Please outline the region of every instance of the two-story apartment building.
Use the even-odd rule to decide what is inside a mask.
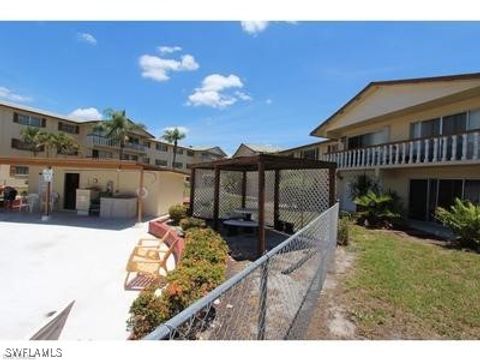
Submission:
[[[391,189],[400,195],[412,219],[431,220],[436,206],[449,206],[456,197],[468,199],[476,202],[480,202],[480,160],[479,145],[480,123],[480,73],[472,74],[374,82],[370,83],[337,111],[312,131],[311,135],[329,139],[322,142],[284,151],[284,154],[309,157],[337,162],[338,195],[342,209],[353,210],[354,206],[350,194],[349,183],[360,174],[366,174],[377,178],[384,189]]]
[[[75,140],[79,146],[79,151],[71,154],[50,154],[50,156],[65,158],[119,159],[120,147],[118,143],[94,131],[94,127],[99,121],[85,121],[43,110],[4,101],[0,101],[0,155],[14,157],[29,157],[34,156],[29,146],[23,142],[21,132],[26,126],[35,127],[48,132],[64,132]],[[186,172],[190,164],[197,162],[212,160],[227,156],[220,147],[206,147],[198,148],[182,146],[178,146],[175,162],[173,164],[173,145],[160,140],[146,130],[139,130],[131,133],[123,151],[123,160],[129,160],[160,167],[170,167]],[[21,188],[28,176],[28,168],[24,166],[16,166],[0,165],[0,185],[10,184]],[[39,149],[37,156],[42,157],[46,156],[44,149]]]

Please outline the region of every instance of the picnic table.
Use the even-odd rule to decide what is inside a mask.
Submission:
[[[259,224],[256,222],[251,220],[241,219],[228,219],[223,222],[223,224],[227,227],[228,233],[229,235],[233,235],[234,231],[232,231],[233,229],[240,228],[249,229],[258,228]]]
[[[257,212],[258,210],[254,208],[238,208],[233,210],[235,213],[244,215],[244,220],[251,221],[252,219],[252,214]]]

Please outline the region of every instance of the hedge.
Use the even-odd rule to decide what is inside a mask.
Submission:
[[[131,333],[130,339],[140,339],[152,331],[162,323],[168,320],[183,310],[195,301],[202,297],[222,283],[225,279],[226,266],[227,262],[228,248],[222,237],[211,229],[193,228],[186,232],[185,241],[185,249],[181,259],[176,268],[167,277],[168,284],[162,291],[159,297],[155,293],[161,285],[155,284],[142,291],[132,304],[130,310],[130,316],[127,322],[127,328]]]

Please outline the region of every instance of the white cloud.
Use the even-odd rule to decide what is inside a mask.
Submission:
[[[171,46],[173,47],[167,46],[161,46],[157,48],[160,53],[163,54],[168,54],[180,51],[182,50],[182,48],[178,46]]]
[[[10,89],[5,87],[0,86],[0,98],[16,102],[27,102],[32,100],[30,97],[21,95],[16,93]]]
[[[273,102],[273,100],[269,98],[265,100],[265,102],[267,105],[271,105]]]
[[[189,129],[185,127],[181,126],[168,126],[170,127],[166,127],[162,129],[162,131],[173,130],[176,128],[181,132],[186,133],[190,132],[189,131]]]
[[[255,35],[263,31],[268,27],[269,23],[268,21],[242,21],[241,24],[243,31],[244,31],[252,35]]]
[[[252,98],[244,92],[236,91],[230,94],[225,92],[231,89],[238,89],[243,88],[244,85],[238,76],[233,74],[226,76],[218,74],[211,74],[203,79],[201,87],[195,89],[193,93],[188,98],[187,105],[200,106],[207,106],[215,108],[224,108],[233,104],[240,100],[251,100]]]
[[[139,59],[139,64],[142,71],[141,75],[145,78],[149,78],[153,80],[161,82],[169,80],[169,72],[194,71],[198,69],[199,65],[193,56],[189,54],[183,55],[179,60],[163,58],[159,56],[144,54]]]
[[[77,38],[79,41],[87,43],[91,45],[97,45],[97,41],[95,37],[92,34],[88,33],[78,33],[77,36]]]
[[[91,108],[78,108],[72,111],[69,115],[70,117],[75,118],[81,120],[93,121],[94,120],[101,120],[103,117],[101,113],[95,108],[93,107],[89,107]]]

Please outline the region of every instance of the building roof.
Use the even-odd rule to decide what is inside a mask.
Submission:
[[[273,153],[278,152],[282,150],[282,148],[278,146],[266,144],[242,144],[257,153]]]
[[[37,114],[54,118],[71,122],[78,123],[93,123],[101,121],[99,120],[87,120],[76,118],[66,115],[64,115],[37,108],[21,104],[14,103],[4,100],[0,100],[0,106],[3,106],[11,108],[25,111]]]
[[[318,131],[325,127],[328,124],[342,114],[361,99],[367,93],[373,88],[378,87],[382,87],[395,85],[410,84],[432,83],[437,82],[444,82],[466,80],[480,80],[480,73],[467,73],[463,74],[442,76],[430,77],[415,78],[381,81],[375,81],[371,82],[361,90],[345,104],[313,130],[311,131],[310,135],[315,136],[319,136]]]
[[[299,150],[326,143],[334,141],[337,141],[333,139],[328,139],[326,138],[319,141],[291,148],[286,149],[278,152],[281,154],[293,151]]]
[[[36,157],[32,158],[24,157],[0,157],[0,164],[5,165],[42,166],[82,168],[111,169],[128,170],[142,170],[151,171],[170,172],[185,175],[185,172],[180,170],[160,167],[139,162],[123,160],[82,158],[75,159],[53,158],[48,158]]]

